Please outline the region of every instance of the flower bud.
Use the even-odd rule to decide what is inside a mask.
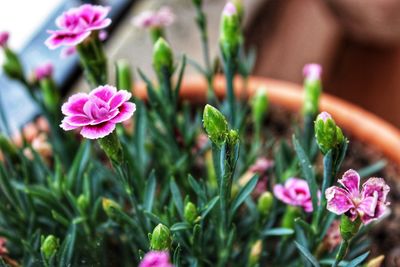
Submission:
[[[318,64],[306,64],[303,69],[303,73],[305,77],[304,83],[305,93],[305,97],[303,110],[304,114],[314,115],[318,113],[319,100],[322,89],[320,77],[322,72],[322,67]]]
[[[341,129],[337,126],[330,114],[326,112],[321,112],[318,116],[315,122],[315,135],[317,143],[322,153],[325,154],[331,149],[338,148],[345,139]]]
[[[228,136],[227,140],[228,144],[232,145],[233,146],[237,144],[239,140],[239,135],[237,131],[235,130],[230,130]]]
[[[171,235],[169,228],[162,224],[158,224],[154,229],[152,234],[151,235],[150,246],[152,250],[160,250],[158,251],[165,250],[169,250],[171,246],[172,242]]]
[[[298,208],[294,206],[287,206],[286,210],[282,219],[282,227],[284,228],[288,228],[293,229],[294,227],[294,220],[298,217],[300,213],[299,208]]]
[[[257,127],[261,128],[261,125],[264,119],[268,109],[268,99],[265,88],[259,88],[256,93],[252,100],[251,106],[252,110],[252,115],[253,121],[256,126]]]
[[[124,90],[131,91],[132,87],[131,67],[130,66],[128,61],[124,60],[120,60],[116,62],[116,72],[117,86],[118,90]]]
[[[12,50],[7,47],[3,47],[5,57],[3,65],[3,69],[6,75],[11,78],[14,79],[21,81],[24,80],[24,75],[22,65],[18,57]]]
[[[244,15],[244,9],[243,0],[232,0],[232,2],[236,8],[239,20],[239,22],[242,22]]]
[[[9,32],[5,31],[1,32],[0,33],[0,46],[2,47],[6,47],[7,45],[7,44],[9,37]]]
[[[170,76],[173,72],[174,67],[174,63],[173,58],[174,58],[172,50],[168,43],[161,36],[154,45],[153,52],[153,67],[158,77],[164,77],[164,75],[166,75]]]
[[[355,236],[357,233],[360,227],[361,223],[361,220],[358,216],[357,219],[355,221],[351,221],[349,217],[345,215],[342,215],[341,217],[340,228],[340,233],[343,239],[343,240],[347,242],[351,240],[351,238]]]
[[[119,204],[112,200],[107,198],[103,198],[102,201],[102,205],[103,209],[109,218],[114,219],[116,218],[116,213],[121,210],[121,208]]]
[[[258,200],[257,207],[258,210],[260,214],[264,217],[269,214],[270,211],[272,207],[273,201],[273,197],[271,193],[267,191],[263,193],[262,193]]]
[[[222,113],[212,106],[207,104],[204,109],[203,116],[203,125],[207,134],[212,142],[217,145],[220,146],[224,143],[229,133],[228,128],[228,124],[225,118]]]
[[[123,152],[121,144],[117,135],[116,131],[115,131],[102,138],[98,139],[98,142],[103,151],[105,152],[108,157],[112,162],[116,162],[121,163],[123,160]]]
[[[185,207],[184,210],[184,217],[187,222],[191,224],[195,223],[198,217],[198,214],[197,209],[194,203],[190,202],[188,202]]]
[[[77,203],[79,210],[84,211],[87,209],[89,202],[86,196],[82,194],[78,197],[77,202]],[[104,204],[104,198],[103,200],[103,206]]]
[[[259,261],[262,250],[262,242],[261,240],[257,240],[252,246],[251,248],[249,260],[249,266],[256,266]]]
[[[52,63],[48,62],[38,66],[34,69],[34,76],[37,81],[48,78],[52,78],[50,77],[52,76],[54,67],[53,67]]]
[[[236,7],[232,2],[227,2],[224,8],[222,15],[220,29],[220,35],[219,40],[220,46],[224,59],[231,58],[231,59],[235,58],[238,53],[239,47],[242,42],[242,36],[240,28],[240,23],[239,18]]]
[[[42,236],[41,245],[41,251],[44,256],[45,259],[48,260],[56,253],[59,247],[59,239],[52,235],[50,235],[45,238],[46,237]]]

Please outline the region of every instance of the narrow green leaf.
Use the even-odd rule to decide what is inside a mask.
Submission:
[[[182,220],[183,218],[184,207],[182,198],[181,193],[176,183],[174,178],[172,177],[170,180],[170,188],[173,200],[180,216]]]
[[[355,267],[359,266],[369,255],[370,253],[369,251],[357,257],[349,262],[346,266],[347,267]]]
[[[170,227],[170,230],[173,231],[179,231],[191,229],[191,225],[189,223],[185,222],[180,222],[176,223]]]
[[[387,161],[385,160],[380,160],[368,166],[357,171],[362,178],[368,177],[382,170],[387,165]]]
[[[233,217],[236,211],[239,207],[253,191],[255,187],[257,184],[259,178],[258,175],[254,175],[245,186],[241,188],[238,194],[234,200],[233,200],[231,205],[230,216]]]
[[[217,196],[215,197],[205,205],[203,212],[202,210],[201,218],[204,220],[209,213],[215,206],[218,202],[219,198],[219,196]]]
[[[149,179],[147,180],[144,198],[144,210],[150,212],[151,212],[153,205],[155,195],[156,185],[156,181],[154,169],[150,174]]]
[[[320,267],[320,266],[316,258],[312,255],[308,249],[298,243],[299,242],[294,241],[295,244],[298,249],[305,258],[315,267]]]
[[[294,230],[289,228],[271,228],[273,229],[268,229],[262,232],[261,234],[263,237],[272,236],[283,236],[290,235],[294,234]]]

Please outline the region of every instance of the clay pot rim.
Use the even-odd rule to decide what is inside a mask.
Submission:
[[[320,105],[320,110],[329,112],[333,117],[338,125],[353,135],[356,139],[369,144],[382,153],[389,159],[400,165],[400,130],[388,122],[358,106],[334,96],[324,93],[321,98]],[[247,97],[253,95],[255,91],[259,89],[266,90],[271,104],[281,106],[289,110],[297,112],[301,111],[304,96],[302,86],[291,82],[255,76],[251,76],[247,83],[246,91],[242,90],[245,88],[243,82],[239,77],[235,81],[235,93],[241,97]],[[206,100],[207,85],[203,77],[199,76],[187,76],[182,82],[180,93],[181,99],[187,100],[193,103],[204,104]],[[215,92],[218,97],[225,97],[225,81],[223,76],[217,76],[215,79]],[[141,83],[135,84],[134,94],[141,99],[146,99],[147,95],[145,85]]]

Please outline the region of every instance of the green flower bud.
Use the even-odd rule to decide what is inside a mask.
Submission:
[[[77,202],[77,204],[80,211],[85,211],[87,208],[89,204],[89,202],[86,196],[82,194],[78,197]]]
[[[265,89],[263,88],[259,88],[253,98],[251,103],[253,121],[256,126],[256,127],[261,128],[261,126],[267,112],[269,103],[267,94]]]
[[[220,146],[225,142],[227,137],[229,133],[228,128],[228,124],[225,118],[222,113],[215,108],[210,105],[207,104],[204,109],[203,116],[203,125],[207,134],[212,142],[217,145]]]
[[[185,207],[184,210],[184,217],[187,222],[191,224],[195,223],[198,217],[198,214],[197,209],[194,203],[190,202],[188,202]]]
[[[161,36],[154,45],[153,52],[153,67],[158,77],[164,77],[164,75],[166,75],[170,76],[173,72],[174,66],[174,62],[173,58],[174,58],[172,50],[168,43]]]
[[[254,267],[252,266],[257,266],[257,265],[259,261],[262,250],[262,241],[260,240],[258,240],[252,245],[249,260],[249,266]]]
[[[240,46],[242,42],[242,37],[239,18],[235,5],[231,2],[228,2],[225,6],[222,15],[220,29],[220,35],[219,40],[220,46],[224,59],[230,58],[232,59],[236,58]]]
[[[234,5],[235,5],[237,12],[239,20],[239,22],[242,22],[244,15],[244,9],[243,0],[231,0]]]
[[[271,193],[267,191],[266,191],[259,197],[257,205],[258,210],[260,214],[264,217],[268,215],[272,207],[273,201],[273,197]]]
[[[294,220],[298,217],[300,213],[298,208],[293,206],[287,206],[286,210],[282,219],[282,227],[284,228],[288,228],[293,229],[294,227]]]
[[[151,235],[150,246],[151,250],[169,250],[171,246],[172,242],[171,235],[169,228],[162,224],[158,224],[154,229],[152,234]]]
[[[52,235],[50,235],[46,237],[42,236],[41,245],[41,251],[44,256],[45,259],[48,260],[56,253],[59,247],[59,239]]]
[[[43,99],[44,104],[49,111],[53,112],[57,112],[58,107],[59,109],[60,96],[55,84],[55,82],[50,78],[44,78],[39,81],[39,85],[42,91]]]
[[[110,134],[102,138],[98,139],[98,142],[103,151],[105,152],[109,159],[113,162],[119,163],[120,164],[123,160],[123,153],[121,144],[117,135],[117,134],[116,130]]]
[[[322,72],[322,67],[317,64],[308,64],[303,68],[303,72],[305,76],[304,84],[305,92],[305,97],[303,109],[304,114],[307,114],[315,116],[318,112],[319,104],[319,100],[322,89],[320,77]]]
[[[340,232],[342,237],[344,241],[350,241],[352,237],[354,237],[357,233],[360,227],[361,223],[361,219],[358,217],[357,218],[355,221],[351,221],[349,217],[345,215],[342,215],[341,217],[340,228]]]
[[[3,67],[3,69],[7,76],[13,79],[15,79],[21,81],[25,79],[24,76],[22,65],[17,55],[10,49],[6,47],[3,48],[5,57]]]
[[[317,143],[322,153],[325,154],[331,149],[339,147],[345,139],[341,129],[337,126],[330,114],[326,112],[321,112],[318,116],[315,122],[315,134]]]
[[[237,144],[239,140],[239,135],[237,131],[235,130],[230,130],[228,135],[228,139],[227,139],[229,144],[232,145],[232,146]]]
[[[103,198],[102,201],[102,205],[103,209],[109,218],[114,219],[116,218],[116,214],[121,210],[121,208],[119,204],[112,200],[107,198]]]
[[[118,90],[124,90],[131,91],[132,87],[132,83],[131,68],[128,61],[126,60],[118,60],[116,63],[116,70],[117,86]]]

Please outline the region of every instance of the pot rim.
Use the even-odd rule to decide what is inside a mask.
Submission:
[[[356,105],[329,94],[323,93],[320,102],[320,110],[329,112],[333,117],[338,125],[353,135],[360,141],[370,144],[376,149],[383,153],[387,158],[393,160],[396,164],[400,164],[400,130],[376,115]],[[290,82],[274,79],[256,76],[250,76],[245,87],[242,78],[237,77],[235,80],[235,94],[243,99],[253,95],[255,91],[259,89],[266,90],[270,103],[287,108],[292,111],[301,112],[302,105],[304,98],[303,90],[301,85]],[[180,94],[181,99],[188,100],[194,103],[205,103],[206,99],[207,87],[206,80],[201,76],[196,75],[183,78]],[[215,77],[214,86],[217,97],[221,98],[225,97],[225,78],[220,75]],[[134,89],[134,95],[143,100],[147,99],[147,94],[145,84],[141,83],[136,83]],[[243,89],[247,87],[247,91]]]

